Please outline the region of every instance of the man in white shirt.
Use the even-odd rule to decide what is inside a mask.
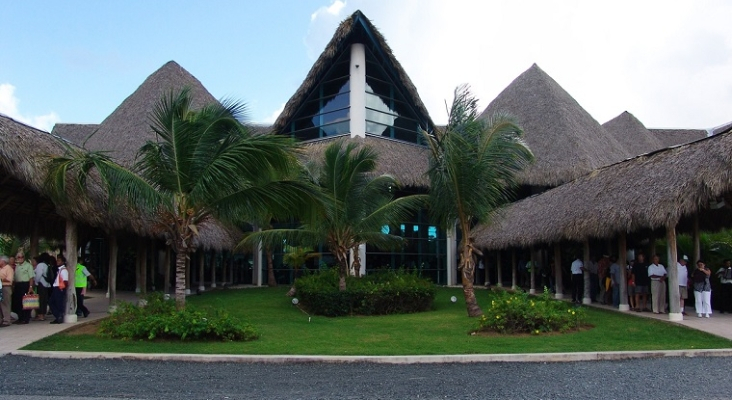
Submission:
[[[575,261],[572,262],[571,267],[573,291],[573,295],[572,299],[574,303],[578,304],[582,304],[582,299],[584,295],[584,264],[582,260],[578,257]]]
[[[659,263],[660,259],[658,255],[654,255],[652,259],[652,263],[648,268],[648,275],[651,280],[652,308],[654,314],[659,314],[666,311],[665,310],[666,284],[665,283],[667,273],[664,266]]]
[[[684,308],[685,304],[685,301],[688,297],[688,271],[687,266],[688,258],[685,254],[684,256],[679,258],[677,265],[680,299],[680,308],[682,315],[687,315]]]

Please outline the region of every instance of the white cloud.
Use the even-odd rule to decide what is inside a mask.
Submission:
[[[321,7],[311,14],[311,20],[309,28],[304,41],[309,59],[315,60],[323,50],[340,22],[345,16],[346,1],[336,0],[332,0],[330,5]]]
[[[56,122],[60,121],[59,117],[54,111],[47,114],[38,116],[29,116],[21,114],[18,107],[20,101],[15,95],[15,87],[8,83],[2,83],[0,86],[0,113],[5,115],[18,121],[45,131],[50,132]]]
[[[732,120],[732,33],[726,20],[732,13],[732,4],[719,0],[700,3],[673,0],[593,2],[541,0],[514,1],[452,0],[409,0],[386,2],[351,0],[341,6],[336,0],[312,14],[310,28],[305,40],[309,57],[314,60],[322,51],[341,20],[359,8],[379,29],[417,88],[434,121],[439,124],[446,120],[445,101],[450,101],[453,90],[458,84],[469,83],[483,108],[521,73],[536,63],[550,75],[602,124],[627,109],[649,127],[687,127],[706,128]]]
[[[279,108],[266,117],[261,121],[259,121],[259,123],[266,124],[273,124],[277,118],[282,112],[284,109],[286,103],[282,103]]]

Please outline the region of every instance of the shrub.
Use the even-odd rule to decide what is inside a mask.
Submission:
[[[584,309],[574,307],[568,303],[552,299],[550,292],[545,288],[543,295],[539,296],[530,296],[524,292],[511,293],[501,290],[490,292],[490,306],[479,320],[477,331],[492,331],[502,333],[525,333],[538,334],[548,332],[563,332],[581,327],[584,323],[586,314]]]
[[[247,341],[257,339],[258,335],[251,325],[240,322],[221,311],[215,311],[212,316],[189,305],[183,310],[177,310],[174,301],[164,299],[162,293],[154,293],[145,297],[144,306],[139,306],[129,303],[121,303],[116,311],[101,322],[99,331],[101,335],[114,338],[129,339],[145,339],[150,340],[157,339]]]
[[[435,295],[435,289],[431,281],[419,277],[415,274],[402,271],[387,270],[367,275],[361,278],[347,277],[346,284],[347,290],[342,292],[338,288],[338,271],[330,268],[319,273],[298,278],[295,283],[296,292],[303,307],[314,314],[326,316],[361,315],[379,315],[420,312],[431,309]]]

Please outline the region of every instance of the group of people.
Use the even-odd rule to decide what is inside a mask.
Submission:
[[[651,259],[651,263],[646,263],[644,254],[638,254],[635,260],[630,261],[626,267],[628,303],[631,310],[638,312],[649,311],[659,314],[668,312],[667,299],[667,284],[668,272],[665,266],[660,263],[660,256],[654,255]],[[590,272],[592,287],[599,287],[599,293],[591,289],[592,302],[599,296],[599,302],[608,303],[611,297],[613,306],[619,307],[620,301],[619,291],[622,278],[622,268],[617,262],[617,257],[603,256],[599,262],[585,266],[584,262],[578,257],[571,265],[573,291],[572,300],[576,303],[581,303],[584,295],[584,271]],[[702,318],[710,318],[712,313],[711,300],[712,287],[711,282],[712,271],[703,260],[699,259],[693,269],[687,268],[688,256],[681,256],[676,263],[681,314],[687,315],[685,303],[689,296],[690,288],[693,292],[697,317]],[[720,281],[721,294],[718,298],[721,303],[716,307],[721,313],[728,312],[732,313],[732,261],[725,259],[724,264],[716,273]]]
[[[66,309],[66,304],[69,276],[69,271],[66,265],[66,258],[61,254],[54,256],[44,253],[40,254],[31,260],[27,260],[23,251],[19,250],[14,257],[0,255],[0,283],[2,287],[0,294],[0,328],[16,324],[21,325],[30,323],[33,311],[36,313],[35,321],[45,321],[49,311],[53,318],[51,324],[62,324]],[[84,304],[85,293],[89,279],[95,287],[97,283],[95,278],[84,265],[78,264],[74,270],[75,290],[77,301],[77,315],[87,317],[90,313]],[[38,308],[34,309],[23,306],[23,300],[25,296],[37,294],[38,299]],[[13,318],[11,313],[15,313],[18,318]]]

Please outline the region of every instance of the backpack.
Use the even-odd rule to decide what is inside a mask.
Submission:
[[[58,271],[58,267],[54,265],[47,265],[46,271],[43,276],[45,280],[49,283],[50,287],[52,287],[56,279]]]

